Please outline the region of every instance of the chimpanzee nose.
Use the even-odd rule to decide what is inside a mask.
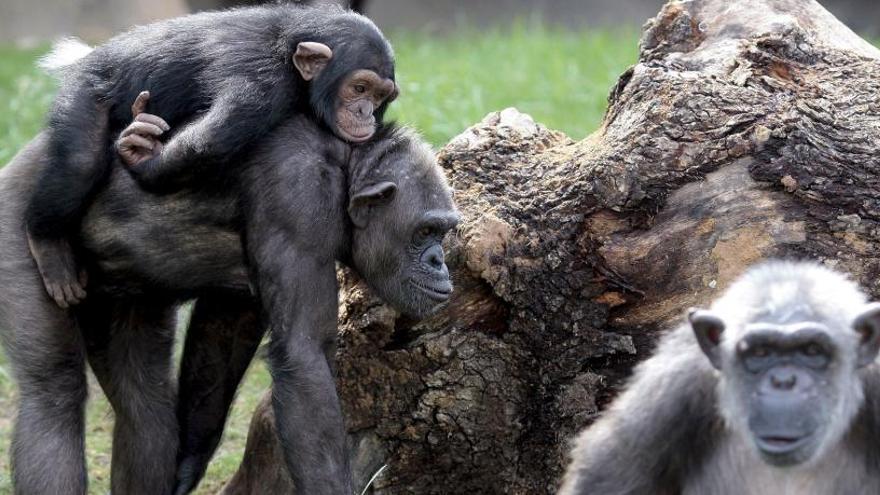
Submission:
[[[435,271],[448,273],[447,266],[446,268],[444,253],[441,246],[439,244],[431,247],[425,250],[422,255],[421,258],[422,263]]]
[[[797,377],[795,371],[788,369],[782,369],[778,370],[771,371],[770,381],[773,388],[779,390],[792,390],[795,386],[797,382]]]
[[[373,110],[373,105],[366,101],[361,101],[356,107],[356,113],[359,118],[365,118],[372,114]]]

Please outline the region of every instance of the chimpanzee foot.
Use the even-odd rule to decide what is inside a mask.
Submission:
[[[193,491],[205,472],[209,459],[196,454],[188,454],[185,458],[180,461],[178,467],[177,478],[174,490],[174,495],[186,495]]]
[[[31,253],[36,262],[45,287],[48,294],[56,303],[60,307],[65,309],[82,301],[86,296],[85,286],[87,281],[87,276],[85,271],[78,272],[72,249],[68,241],[63,238],[35,238],[28,233],[28,242]]]

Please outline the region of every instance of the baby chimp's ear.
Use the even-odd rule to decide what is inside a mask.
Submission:
[[[310,81],[319,75],[326,67],[333,55],[332,50],[326,45],[316,42],[302,42],[297,45],[297,50],[293,57],[293,63],[300,73],[304,80]]]

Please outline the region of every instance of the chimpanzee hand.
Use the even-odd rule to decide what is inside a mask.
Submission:
[[[49,238],[42,238],[34,237],[28,232],[28,244],[47,292],[60,308],[66,309],[81,302],[86,296],[87,272],[83,269],[78,269],[72,248],[65,237]]]
[[[163,148],[159,137],[171,128],[162,118],[144,112],[150,97],[149,91],[143,91],[138,96],[132,106],[133,121],[127,128],[123,130],[116,144],[117,151],[124,164],[130,167],[134,167],[143,162],[160,154]]]

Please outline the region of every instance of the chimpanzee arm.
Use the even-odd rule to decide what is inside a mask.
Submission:
[[[237,159],[247,146],[266,134],[277,124],[285,113],[288,104],[279,95],[284,91],[262,87],[241,78],[228,81],[226,88],[215,98],[207,112],[176,132],[165,145],[159,155],[134,166],[129,169],[143,187],[150,188],[178,187],[200,179],[209,167],[215,167]]]
[[[273,379],[273,404],[278,432],[287,466],[298,492],[317,495],[354,494],[346,448],[346,434],[330,361],[335,347],[337,319],[337,288],[334,259],[327,253],[308,253],[290,246],[295,245],[283,232],[266,237],[248,238],[259,294],[271,329],[270,362]]]
[[[559,495],[601,494],[606,495],[637,495],[644,494],[669,495],[681,493],[682,485],[688,474],[694,471],[715,438],[716,414],[714,393],[716,381],[714,371],[700,350],[689,327],[681,327],[663,339],[655,355],[640,365],[625,392],[620,395],[598,421],[578,437]]]

